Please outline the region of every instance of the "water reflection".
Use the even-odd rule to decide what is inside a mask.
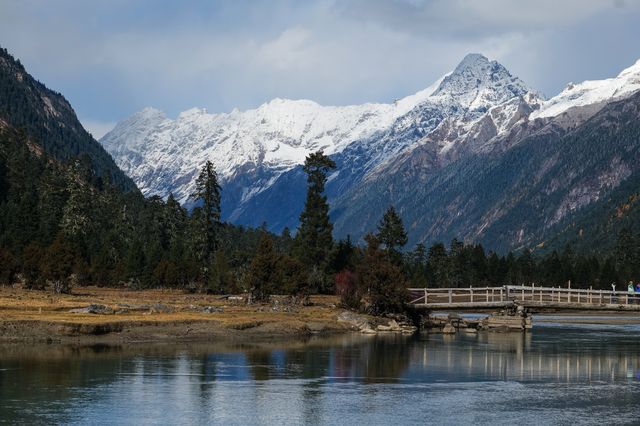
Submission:
[[[623,328],[604,332],[571,327],[538,327],[531,333],[482,333],[475,335],[366,336],[352,335],[328,339],[255,343],[221,343],[201,345],[159,345],[126,347],[0,346],[0,422],[32,424],[37,423],[143,423],[202,424],[341,423],[368,418],[370,424],[389,424],[401,416],[406,421],[420,420],[414,413],[428,407],[441,423],[448,423],[452,410],[477,422],[520,418],[522,399],[527,407],[536,406],[557,422],[567,415],[565,408],[595,401],[602,404],[616,403],[619,416],[636,407],[632,402],[640,397],[640,346],[635,331]],[[474,411],[486,409],[487,399],[493,398],[501,405],[478,418]],[[583,386],[602,387],[601,392],[585,395]],[[399,404],[407,408],[400,413],[395,409]]]
[[[600,381],[605,382],[640,378],[640,345],[636,339],[619,333],[593,332],[586,335],[579,330],[555,329],[537,330],[532,333],[482,333],[478,335],[446,336],[430,336],[413,345],[411,357],[413,366],[408,376],[414,381],[417,376],[424,380],[442,380],[471,381],[476,380],[582,382]]]

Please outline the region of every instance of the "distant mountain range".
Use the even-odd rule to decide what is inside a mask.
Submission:
[[[611,79],[570,84],[559,95],[547,100],[497,63],[477,54],[468,55],[455,69],[424,90],[390,104],[370,104],[342,107],[324,107],[310,101],[274,100],[254,110],[211,115],[201,110],[189,110],[173,121],[157,110],[147,109],[120,123],[98,143],[83,129],[68,101],[60,94],[50,90],[29,75],[19,61],[0,48],[0,131],[21,132],[55,160],[85,159],[99,178],[125,191],[136,191],[136,184],[147,195],[172,193],[189,206],[195,173],[208,158],[214,162],[223,182],[223,218],[235,223],[258,226],[265,222],[277,233],[285,227],[296,228],[307,185],[300,166],[307,154],[320,149],[331,155],[339,167],[330,177],[327,187],[336,238],[351,235],[355,240],[374,229],[384,210],[393,204],[403,218],[410,235],[410,245],[461,238],[502,252],[525,247],[558,248],[569,242],[582,251],[597,252],[611,246],[622,227],[640,228],[640,61]]]
[[[239,224],[256,225],[266,222],[276,233],[286,227],[295,228],[304,198],[305,184],[300,166],[308,153],[321,149],[332,156],[339,167],[331,176],[327,187],[337,238],[350,234],[357,239],[373,228],[384,210],[394,204],[409,228],[410,244],[457,238],[482,242],[501,250],[539,244],[572,221],[586,207],[605,198],[608,193],[635,174],[639,163],[635,143],[618,151],[619,133],[636,125],[632,120],[623,126],[616,125],[615,110],[637,102],[635,94],[640,87],[640,61],[611,79],[569,85],[558,95],[548,100],[498,63],[478,54],[470,54],[452,71],[422,91],[389,104],[369,104],[340,107],[321,106],[311,101],[276,99],[253,110],[211,115],[200,109],[185,111],[174,120],[149,107],[121,122],[99,141],[123,171],[134,180],[145,195],[174,195],[183,203],[189,205],[195,173],[207,159],[213,161],[223,181],[223,218]],[[129,184],[78,125],[70,107],[60,95],[48,91],[26,77],[24,102],[39,102],[45,124],[40,132],[58,126],[57,132],[70,132],[72,144],[61,150],[62,156],[79,152],[81,142],[89,148],[97,168],[125,186]],[[16,77],[25,74],[20,65],[14,65]],[[9,66],[6,57],[0,66]],[[13,112],[5,105],[5,115]]]
[[[394,205],[404,219],[412,244],[457,238],[480,242],[500,251],[528,246],[543,246],[590,235],[579,221],[598,222],[591,216],[609,196],[637,177],[640,165],[637,109],[640,97],[640,61],[610,79],[568,85],[559,95],[547,100],[498,63],[478,54],[470,54],[453,70],[426,89],[392,103],[337,107],[320,106],[312,101],[276,99],[253,110],[214,115],[198,109],[183,112],[173,121],[157,110],[148,108],[126,119],[99,141],[146,195],[173,193],[182,203],[189,204],[195,173],[206,160],[213,161],[223,181],[223,218],[235,223],[257,226],[266,221],[273,231],[296,227],[305,192],[305,180],[300,166],[308,153],[321,149],[332,156],[339,167],[330,177],[327,189],[337,238],[349,235],[357,239],[373,228],[388,205]]]

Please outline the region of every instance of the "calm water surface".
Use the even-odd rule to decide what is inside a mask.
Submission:
[[[640,326],[610,326],[537,324],[531,333],[461,335],[379,336],[343,336],[338,338],[249,344],[163,345],[125,347],[0,346],[0,423],[15,424],[289,424],[384,425],[397,424],[635,424],[640,424]]]

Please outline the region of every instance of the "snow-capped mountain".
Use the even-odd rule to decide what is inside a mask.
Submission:
[[[627,99],[640,89],[640,61],[611,79],[570,85],[558,95],[547,100],[500,64],[478,54],[469,54],[452,71],[424,90],[389,104],[371,104],[337,107],[319,105],[311,101],[276,99],[252,110],[212,115],[198,108],[183,112],[175,119],[167,118],[162,112],[148,108],[120,123],[100,140],[122,169],[134,179],[144,194],[166,196],[171,192],[187,206],[197,172],[205,161],[212,160],[219,173],[223,188],[223,218],[237,223],[258,226],[266,221],[274,231],[296,226],[306,187],[300,166],[308,153],[321,149],[333,157],[339,167],[330,177],[327,188],[337,235],[359,237],[372,228],[385,208],[392,203],[411,220],[409,227],[411,242],[426,241],[452,236],[480,239],[507,216],[518,188],[509,188],[510,183],[492,175],[490,167],[521,150],[532,149],[543,166],[531,179],[536,183],[554,164],[554,152],[546,163],[535,145],[569,136],[612,102]],[[543,222],[533,225],[541,229],[561,222],[575,207],[601,198],[603,189],[585,181],[580,184],[592,191],[578,202],[571,201],[576,195],[567,194],[562,204],[548,203],[558,209]],[[499,207],[489,205],[479,192],[484,189],[463,182],[468,177],[478,183],[489,178],[485,192],[499,191],[505,198],[496,198]],[[534,236],[521,229],[505,245],[522,244]],[[549,197],[562,183],[554,183],[534,197]],[[476,224],[465,218],[465,209],[476,208]],[[526,158],[501,166],[506,170],[518,164],[525,170]],[[610,164],[620,164],[620,160],[612,158]]]
[[[193,177],[207,160],[213,161],[223,183],[237,175],[258,168],[270,170],[273,174],[265,181],[246,189],[244,199],[264,188],[280,173],[302,163],[309,153],[322,150],[327,154],[336,154],[354,141],[369,137],[382,130],[389,128],[396,120],[426,100],[438,86],[434,85],[424,90],[390,104],[369,104],[350,106],[323,106],[308,100],[275,99],[255,109],[242,112],[234,109],[231,113],[209,114],[203,109],[192,109],[182,113],[174,120],[167,118],[162,112],[152,108],[147,108],[123,121],[101,139],[101,143],[116,159],[121,168],[133,178],[145,195],[159,194],[165,196],[171,191],[182,203],[188,203],[193,184]]]
[[[275,99],[255,109],[242,112],[234,109],[231,113],[211,114],[202,109],[193,109],[183,112],[175,119],[168,118],[160,111],[148,108],[121,122],[101,139],[101,143],[113,156],[121,168],[134,179],[144,194],[167,196],[171,191],[182,203],[188,203],[195,175],[206,159],[213,162],[224,184],[243,174],[254,172],[257,178],[253,184],[244,188],[240,204],[269,187],[281,173],[303,163],[306,155],[313,151],[322,150],[329,155],[342,153],[347,147],[364,143],[376,154],[369,156],[367,170],[410,145],[416,138],[432,131],[445,117],[458,117],[467,124],[475,121],[489,109],[517,97],[528,94],[534,104],[540,98],[520,80],[513,76],[501,65],[478,54],[469,54],[455,69],[422,91],[389,104],[368,104],[342,107],[322,106],[312,101]],[[377,143],[383,134],[386,142]]]
[[[569,83],[561,93],[545,102],[539,110],[531,114],[531,119],[557,116],[572,108],[581,107],[592,105],[602,105],[628,96],[636,91],[640,90],[640,59],[635,64],[623,70],[617,77],[601,80],[584,81],[578,84]]]

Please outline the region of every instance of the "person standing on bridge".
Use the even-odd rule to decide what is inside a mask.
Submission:
[[[635,303],[634,302],[635,296],[635,287],[633,283],[634,282],[630,280],[628,284],[628,302],[626,303],[631,304]]]
[[[636,299],[636,303],[639,303],[640,299],[639,300],[640,290],[640,282],[637,282],[635,286]]]

